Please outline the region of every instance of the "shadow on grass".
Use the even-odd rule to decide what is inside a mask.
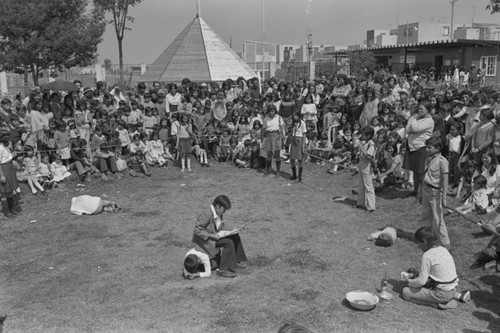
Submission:
[[[397,228],[396,229],[397,233],[397,237],[403,239],[416,243],[416,241],[414,237],[414,232],[410,232]]]
[[[491,291],[482,289],[471,291],[471,297],[478,310],[473,312],[473,316],[482,321],[489,323],[488,329],[492,332],[500,332],[500,318],[498,318],[500,311],[499,301],[500,297],[500,274],[493,275],[488,275],[480,276],[479,280],[486,285],[491,286]],[[475,332],[471,330],[465,330],[462,332]],[[481,308],[488,311],[478,311]],[[496,317],[490,313],[496,314]]]
[[[406,283],[408,282],[399,280],[393,279],[388,279],[388,285],[389,283],[392,287],[393,294],[394,293],[401,295],[402,293],[403,288],[408,284]]]
[[[351,198],[346,198],[343,200],[334,200],[338,197],[333,197],[332,199],[334,203],[339,204],[341,204],[353,207],[357,204],[357,201],[355,199]]]
[[[393,186],[388,186],[381,189],[375,189],[376,196],[382,198],[386,200],[403,199],[410,197],[411,197],[412,193],[409,191],[404,189],[400,189]]]

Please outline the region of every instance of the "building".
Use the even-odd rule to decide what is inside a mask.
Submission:
[[[301,45],[295,44],[280,44],[278,45],[277,46],[277,63],[279,64],[283,63],[287,63],[292,60],[295,59],[296,51],[298,49],[302,46]]]
[[[262,78],[264,67],[264,77],[272,77],[275,70],[275,67],[278,61],[277,50],[278,49],[276,44],[259,42],[255,41],[250,41],[246,40],[243,44],[243,61],[251,67],[255,72],[260,73]]]
[[[454,39],[466,39],[489,40],[500,40],[500,25],[496,24],[486,23],[473,23],[472,26],[468,26],[458,27],[454,34]]]
[[[355,52],[368,51],[372,52],[377,60],[377,64],[381,66],[391,66],[394,72],[398,72],[403,70],[406,65],[423,69],[427,69],[431,67],[436,68],[438,74],[447,68],[451,68],[457,66],[469,69],[472,65],[476,70],[481,68],[485,71],[486,79],[486,83],[500,83],[500,72],[497,70],[500,50],[500,46],[498,41],[488,40],[475,40],[459,39],[450,41],[432,41],[391,46],[365,48],[351,51],[335,51],[332,55],[336,58],[340,59],[348,57],[348,52]]]
[[[397,44],[399,45],[420,43],[434,41],[449,40],[451,35],[450,34],[450,23],[432,23],[416,22],[402,25],[399,25],[398,29],[398,33]]]

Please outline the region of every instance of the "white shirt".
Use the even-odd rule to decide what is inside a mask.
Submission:
[[[218,216],[213,205],[211,205],[211,210],[213,215],[216,228],[216,231],[219,231],[221,226],[222,222],[221,218]]]
[[[452,152],[460,153],[461,140],[461,136],[459,135],[455,136],[457,137],[450,136],[449,143],[449,151]]]
[[[0,164],[4,164],[12,161],[12,155],[9,149],[3,145],[1,143],[0,145]]]
[[[282,119],[279,115],[276,115],[272,118],[271,118],[267,116],[264,120],[263,124],[266,131],[269,132],[279,131],[280,130],[280,126],[284,126],[285,125]]]
[[[193,255],[197,256],[204,267],[204,272],[200,272],[199,274],[200,278],[206,277],[210,277],[211,275],[211,268],[210,259],[208,255],[193,248],[186,253],[185,258],[189,255]]]
[[[297,137],[304,137],[307,130],[305,122],[302,120],[301,119],[300,123],[296,123],[293,128],[293,135]]]

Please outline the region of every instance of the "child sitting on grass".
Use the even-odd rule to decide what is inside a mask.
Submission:
[[[252,151],[251,146],[251,140],[247,138],[244,142],[243,148],[239,151],[235,159],[235,164],[240,168],[248,168],[250,167]]]
[[[71,176],[71,174],[63,163],[62,158],[61,160],[61,155],[57,154],[55,154],[54,159],[50,166],[51,171],[53,176],[53,180],[56,184]]]
[[[384,169],[379,168],[378,179],[381,188],[388,184],[394,184],[401,180],[402,176],[402,163],[403,159],[401,155],[397,153],[397,146],[393,144],[387,144],[386,148],[386,152],[384,154]]]
[[[474,191],[471,196],[467,199],[463,205],[456,208],[456,210],[464,214],[468,213],[474,210],[479,214],[486,214],[489,203],[488,195],[486,191],[487,180],[483,175],[479,175],[474,177],[473,181],[473,185]]]
[[[144,175],[150,177],[152,174],[147,164],[142,151],[138,149],[135,153],[131,153],[129,158],[127,162],[127,165],[129,170],[129,174],[133,177],[144,177]]]
[[[462,293],[457,293],[458,279],[454,259],[446,248],[439,245],[439,241],[436,235],[431,228],[425,226],[418,229],[415,234],[415,239],[419,247],[424,253],[422,256],[420,270],[412,268],[408,270],[409,276],[404,279],[408,281],[408,286],[404,287],[402,293],[403,299],[414,303],[436,307],[440,309],[452,309],[457,307],[456,299],[464,303],[470,301],[470,291],[465,291]]]
[[[472,182],[472,178],[477,167],[477,165],[474,160],[468,160],[462,168],[462,174],[457,188],[456,199],[461,201],[465,201],[471,194]]]
[[[166,159],[169,155],[166,155],[164,147],[162,142],[159,138],[158,132],[154,131],[151,135],[151,140],[147,141],[148,150],[146,154],[146,160],[149,165],[157,165],[161,167],[167,167],[168,163]]]
[[[41,195],[46,194],[42,186],[38,181],[36,177],[28,172],[24,166],[23,159],[24,159],[23,154],[18,154],[15,160],[13,160],[13,165],[16,172],[16,177],[19,182],[27,182],[30,189],[33,195]]]

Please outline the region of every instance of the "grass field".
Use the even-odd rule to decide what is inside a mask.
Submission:
[[[154,169],[152,178],[135,179],[127,177],[109,182],[94,181],[83,188],[69,182],[63,189],[53,190],[46,199],[26,196],[23,215],[0,223],[0,314],[8,314],[3,332],[277,332],[282,323],[295,322],[317,332],[500,332],[500,273],[472,268],[473,256],[488,241],[477,226],[456,217],[446,218],[460,279],[460,289],[472,289],[472,301],[453,310],[443,311],[406,302],[399,297],[403,284],[398,280],[401,271],[413,266],[418,267],[421,254],[413,242],[399,238],[390,248],[376,247],[366,239],[369,234],[389,224],[409,232],[416,231],[420,209],[414,198],[404,198],[405,192],[390,190],[377,197],[378,210],[372,215],[330,199],[334,195],[352,196],[350,191],[356,188],[358,179],[346,172],[328,176],[325,167],[306,163],[303,184],[290,183],[287,179],[264,178],[260,173],[222,164],[209,168],[194,167],[194,173],[182,173],[172,166],[165,170]],[[217,194],[228,194],[234,207],[224,217],[229,224],[246,227],[241,234],[249,260],[249,267],[232,280],[216,276],[188,281],[181,277],[182,258],[191,245],[191,236],[197,215],[206,210]],[[360,289],[375,292],[387,269],[390,287],[396,297],[390,304],[380,304],[371,312],[356,311],[347,306],[344,296],[348,291]],[[121,213],[79,217],[69,214],[71,197],[82,194],[102,196],[115,200],[124,208]]]

